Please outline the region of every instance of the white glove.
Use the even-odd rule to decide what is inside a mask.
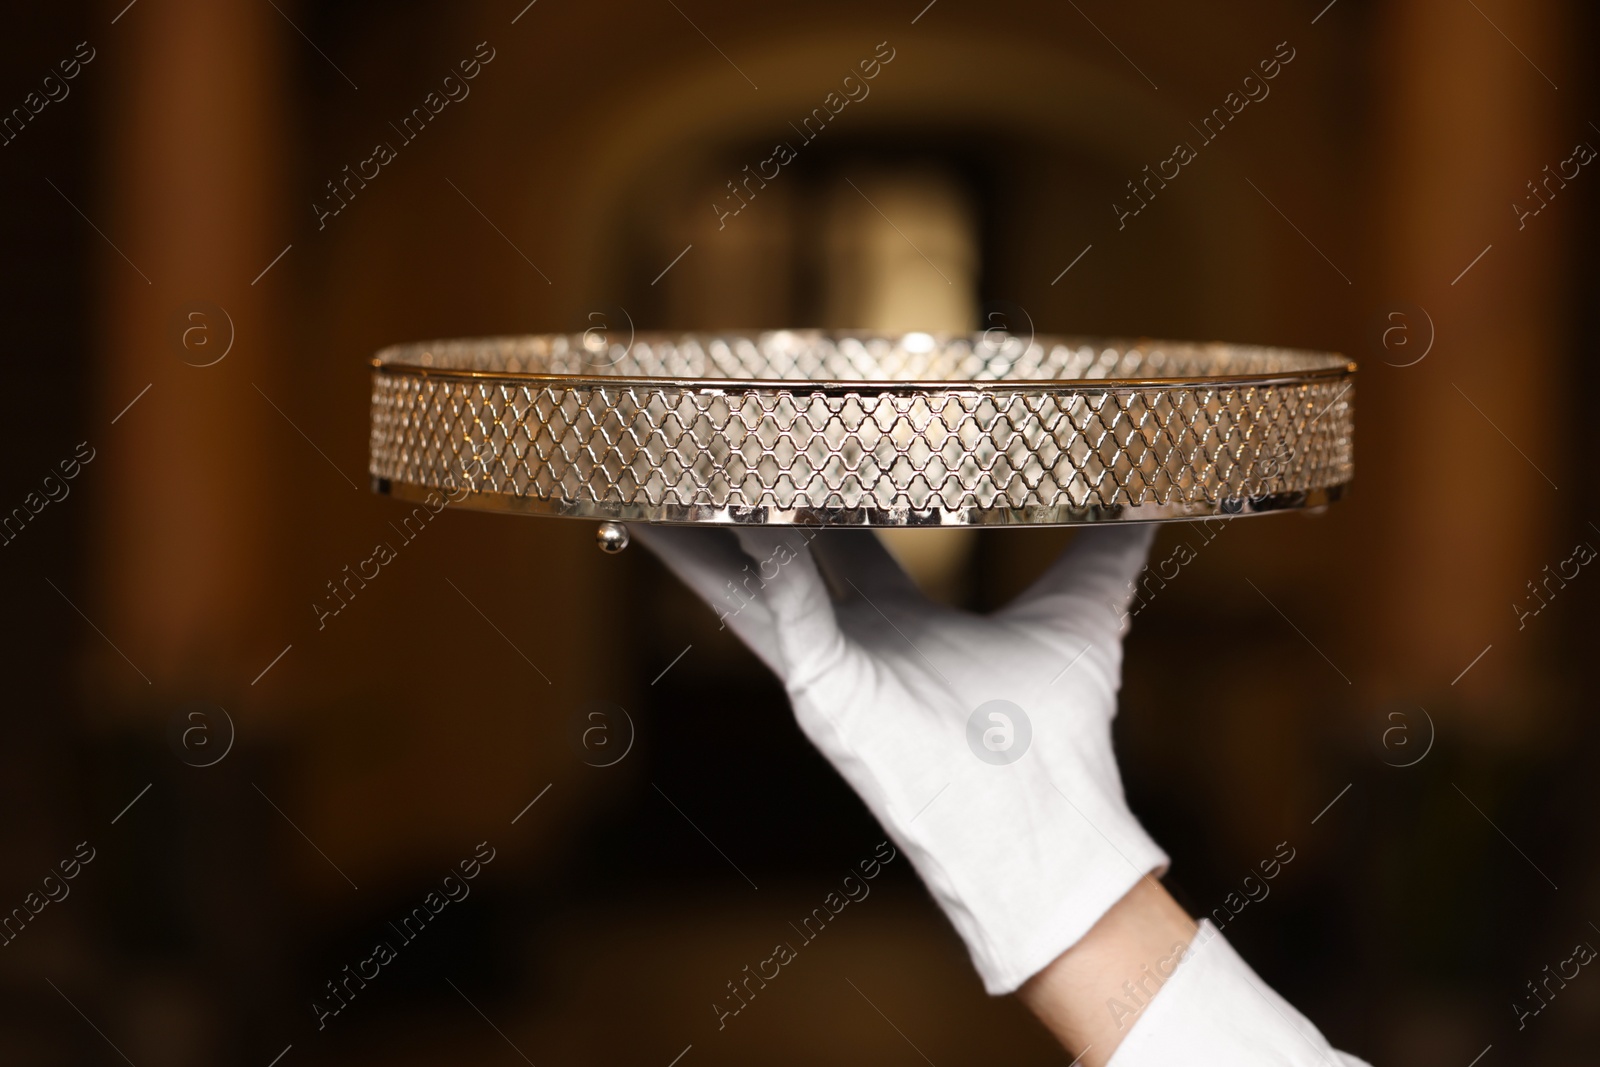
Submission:
[[[736,532],[634,524],[632,530],[772,668],[787,689],[800,727],[851,785],[912,863],[961,936],[990,994],[1010,993],[1078,941],[1139,879],[1169,863],[1127,808],[1111,742],[1126,604],[1154,532],[1148,526],[1086,529],[1031,589],[998,613],[982,617],[928,602],[870,531],[743,527]],[[968,727],[979,707],[1000,699],[1021,708],[988,708]],[[835,603],[807,545],[833,581]]]
[[[1266,986],[1209,922],[1204,921],[1176,969],[1150,1000],[1106,1067],[1172,1067],[1177,1063],[1194,1067],[1368,1067],[1362,1060],[1332,1049],[1316,1027],[1279,995]]]

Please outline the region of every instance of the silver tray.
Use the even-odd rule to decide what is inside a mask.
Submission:
[[[460,506],[541,515],[674,523],[837,525],[879,527],[1097,523],[1201,518],[1323,505],[1338,498],[1352,477],[1354,363],[1339,355],[1254,346],[1009,335],[995,331],[967,336],[801,331],[701,334],[641,334],[624,339],[591,333],[426,342],[386,348],[373,359],[370,469],[374,490],[412,501],[455,489]]]

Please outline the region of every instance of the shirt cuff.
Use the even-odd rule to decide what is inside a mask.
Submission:
[[[1113,1055],[1107,1067],[1332,1067],[1368,1067],[1362,1060],[1333,1049],[1313,1024],[1261,980],[1207,920],[1201,926],[1170,978],[1147,998],[1141,994],[1108,1000],[1108,1010],[1131,1029]]]

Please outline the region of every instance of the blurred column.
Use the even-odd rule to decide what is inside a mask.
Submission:
[[[876,330],[891,334],[912,331],[970,333],[978,322],[979,235],[976,214],[966,194],[949,175],[934,166],[892,170],[863,170],[846,181],[835,181],[828,198],[823,229],[824,254],[823,323],[832,328]],[[964,569],[977,541],[975,528],[887,529],[878,532],[894,556],[930,595],[950,602],[958,598]]]
[[[1565,375],[1563,240],[1579,190],[1569,191],[1519,231],[1511,203],[1529,195],[1526,183],[1567,156],[1577,140],[1596,141],[1593,129],[1565,115],[1564,8],[1555,0],[1463,4],[1441,0],[1404,0],[1375,8],[1380,35],[1370,107],[1378,123],[1376,245],[1385,269],[1382,299],[1421,305],[1437,328],[1437,340],[1424,361],[1402,369],[1364,359],[1358,490],[1380,563],[1369,634],[1377,644],[1368,661],[1389,674],[1376,685],[1379,697],[1426,701],[1435,696],[1492,734],[1517,730],[1529,721],[1540,651],[1536,640],[1517,632],[1511,604],[1551,557],[1567,498],[1551,484],[1567,486],[1560,429],[1552,415]],[[1388,354],[1394,364],[1419,356],[1426,322],[1406,311],[1414,345]],[[1450,683],[1487,647],[1482,659],[1453,687]]]
[[[978,318],[979,235],[975,210],[958,184],[938,167],[921,167],[902,170],[866,170],[838,181],[830,190],[825,223],[824,319],[830,327],[879,330],[889,333],[914,331],[966,333],[975,329]]]
[[[663,288],[665,322],[693,330],[785,328],[791,326],[797,291],[798,256],[797,209],[792,184],[771,183],[768,189],[753,186],[761,178],[744,175],[744,193],[760,203],[719,218],[708,206],[738,203],[724,173],[741,174],[732,164],[725,164],[722,170],[709,165],[689,195],[671,207],[651,205],[658,257],[673,264],[657,281]]]
[[[293,33],[271,4],[162,0],[101,8],[118,20],[93,42],[108,66],[98,187],[87,196],[86,210],[118,249],[101,255],[94,475],[100,506],[83,608],[118,651],[90,636],[89,715],[116,740],[108,750],[119,772],[153,779],[154,789],[107,844],[114,933],[101,974],[107,1028],[134,1061],[182,1065],[235,1061],[282,994],[285,944],[257,827],[271,817],[237,768],[260,754],[263,723],[246,698],[283,703],[287,687],[250,689],[252,679],[282,649],[288,624],[269,607],[283,531],[302,503],[284,488],[275,457],[307,445],[262,394],[294,411],[278,372],[282,350],[275,338],[298,248],[262,275],[292,238],[280,205],[288,150],[285,38]],[[251,737],[217,772],[187,768],[161,746],[169,720],[191,699],[220,702]]]
[[[261,612],[272,578],[276,520],[295,506],[278,487],[271,456],[305,444],[256,389],[283,404],[273,333],[293,267],[293,253],[251,285],[290,239],[280,197],[286,165],[284,19],[271,5],[164,0],[131,6],[98,44],[114,69],[106,126],[102,188],[95,191],[106,231],[137,268],[107,249],[101,261],[105,309],[100,331],[100,407],[107,423],[149,385],[135,405],[93,439],[105,491],[90,614],[151,682],[148,686],[108,649],[95,646],[99,695],[122,695],[111,704],[247,691],[252,675],[282,647],[285,625]],[[184,319],[193,301],[209,301],[226,312]],[[225,360],[208,367],[192,366],[222,354],[230,319],[236,336]],[[188,325],[201,326],[184,349],[179,339]]]

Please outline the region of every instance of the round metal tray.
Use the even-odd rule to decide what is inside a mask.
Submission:
[[[459,506],[545,515],[675,523],[918,526],[1061,524],[1200,518],[1321,505],[1336,499],[1352,477],[1354,363],[1336,354],[1250,346],[1010,335],[995,331],[967,336],[800,331],[614,337],[591,333],[440,341],[385,348],[373,361],[370,470],[375,490],[417,501],[438,490],[464,490]]]

